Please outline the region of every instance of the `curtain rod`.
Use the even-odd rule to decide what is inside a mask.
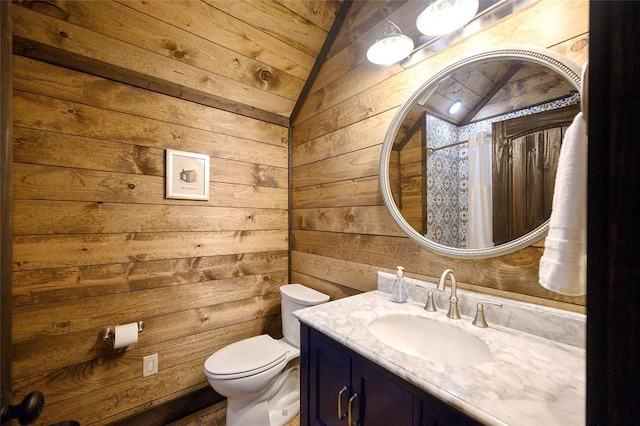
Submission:
[[[426,149],[427,155],[429,155],[436,151],[437,151],[448,148],[463,144],[468,143],[468,140],[464,140],[466,141],[462,141],[438,147],[431,147],[427,146]],[[492,134],[487,132],[486,136],[487,138],[492,136]]]

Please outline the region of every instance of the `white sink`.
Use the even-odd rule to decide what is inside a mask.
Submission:
[[[451,365],[467,366],[493,361],[488,346],[472,334],[448,324],[426,318],[404,315],[391,315],[376,319],[369,324],[369,331],[378,339],[397,350],[413,356]]]

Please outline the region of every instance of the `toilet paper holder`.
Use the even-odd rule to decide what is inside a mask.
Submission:
[[[115,330],[115,326],[109,326],[105,328],[104,328],[101,333],[101,337],[103,341],[109,341],[109,340],[114,338],[115,334],[114,331]],[[143,321],[137,321],[138,329],[138,333],[142,333],[144,329],[144,325],[145,326]]]

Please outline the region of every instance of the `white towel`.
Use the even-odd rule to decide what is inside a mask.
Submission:
[[[539,282],[542,286],[552,291],[568,295],[586,295],[586,246],[587,156],[587,138],[585,124],[582,113],[578,113],[565,134],[560,152],[556,177],[549,230],[545,243],[544,253],[540,261]]]

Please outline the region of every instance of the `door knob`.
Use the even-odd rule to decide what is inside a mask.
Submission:
[[[13,419],[17,419],[21,425],[26,425],[34,422],[40,415],[44,406],[44,396],[39,390],[28,394],[19,405],[11,405],[7,407],[2,407],[0,423],[8,422]]]

